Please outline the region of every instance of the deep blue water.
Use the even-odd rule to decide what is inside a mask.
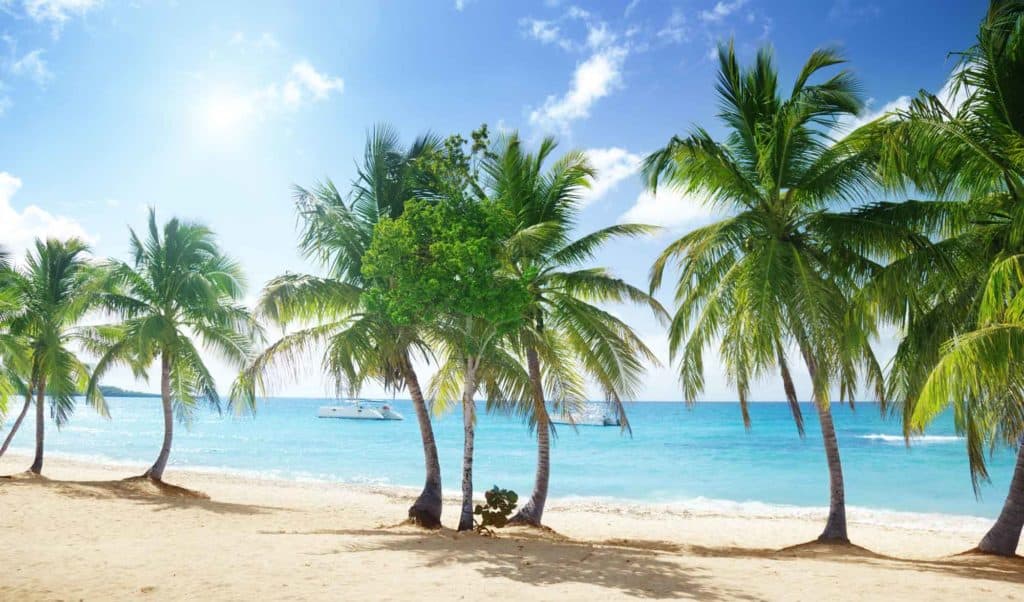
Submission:
[[[628,408],[634,436],[622,435],[618,428],[561,427],[553,444],[551,494],[554,498],[579,496],[665,503],[692,501],[697,498],[819,507],[828,503],[827,473],[815,411],[806,404],[807,437],[800,440],[785,403],[752,403],[753,429],[745,432],[736,403],[703,403],[690,410],[680,403],[631,403]],[[199,412],[190,428],[177,429],[171,461],[172,466],[203,467],[290,479],[310,479],[406,486],[422,485],[422,449],[411,403],[399,400],[392,405],[407,417],[402,423],[317,419],[316,410],[325,400],[276,398],[262,402],[255,418]],[[898,421],[882,419],[875,404],[859,404],[855,411],[837,405],[833,408],[846,478],[848,504],[865,508],[992,517],[998,513],[1013,468],[1013,450],[999,450],[991,462],[992,483],[983,487],[981,500],[972,491],[963,441],[955,437],[951,415],[941,416],[923,439],[906,448]],[[163,422],[158,399],[110,399],[112,420],[105,420],[83,405],[60,433],[51,424],[46,447],[52,454],[129,463],[151,463],[160,448]],[[532,485],[535,451],[534,438],[519,420],[501,415],[481,415],[477,431],[475,481],[478,491],[496,484],[528,494]],[[459,489],[462,437],[461,415],[454,413],[434,420],[446,491]],[[12,446],[28,452],[33,433],[30,416]]]

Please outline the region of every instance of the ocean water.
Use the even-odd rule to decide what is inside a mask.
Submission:
[[[702,403],[689,410],[681,403],[636,403],[627,406],[634,433],[631,438],[613,427],[560,427],[552,446],[551,497],[724,507],[741,503],[765,508],[820,507],[828,505],[827,472],[815,410],[805,403],[806,439],[799,438],[786,403],[751,404],[752,430],[745,431],[736,403]],[[422,448],[411,402],[399,400],[391,404],[407,418],[402,422],[317,419],[317,408],[329,402],[319,399],[272,398],[261,403],[255,418],[199,412],[191,426],[176,428],[171,466],[242,473],[274,478],[417,487],[423,485]],[[993,483],[983,486],[980,499],[972,491],[963,441],[955,435],[951,414],[940,416],[926,435],[905,446],[898,421],[881,417],[877,405],[864,403],[853,409],[836,405],[833,410],[841,450],[849,505],[865,509],[993,517],[998,514],[1013,469],[1013,450],[997,450],[989,465]],[[110,398],[111,421],[82,405],[61,432],[50,424],[46,446],[50,455],[143,466],[156,458],[162,438],[162,417],[158,399]],[[479,492],[496,484],[528,496],[532,487],[535,456],[534,438],[520,420],[508,416],[480,414],[476,442],[475,487]],[[435,432],[442,464],[444,489],[459,490],[462,443],[462,416],[456,412],[435,419]],[[34,431],[30,416],[12,444],[14,451],[31,452]]]

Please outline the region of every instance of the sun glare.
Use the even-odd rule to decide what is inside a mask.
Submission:
[[[217,141],[228,142],[240,136],[249,120],[253,117],[254,107],[251,100],[241,95],[227,92],[217,92],[208,96],[199,106],[197,122],[202,134]]]

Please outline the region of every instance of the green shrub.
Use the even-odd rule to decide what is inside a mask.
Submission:
[[[492,528],[501,528],[507,525],[509,519],[516,507],[519,496],[512,490],[501,489],[496,485],[490,490],[484,493],[486,504],[476,506],[473,514],[481,517],[476,526],[479,532],[490,532]]]

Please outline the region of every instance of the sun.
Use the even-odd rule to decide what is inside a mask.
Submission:
[[[229,142],[237,139],[243,134],[246,127],[254,116],[255,108],[252,100],[244,95],[225,91],[217,91],[208,95],[199,103],[197,113],[197,124],[203,136],[214,141]]]

